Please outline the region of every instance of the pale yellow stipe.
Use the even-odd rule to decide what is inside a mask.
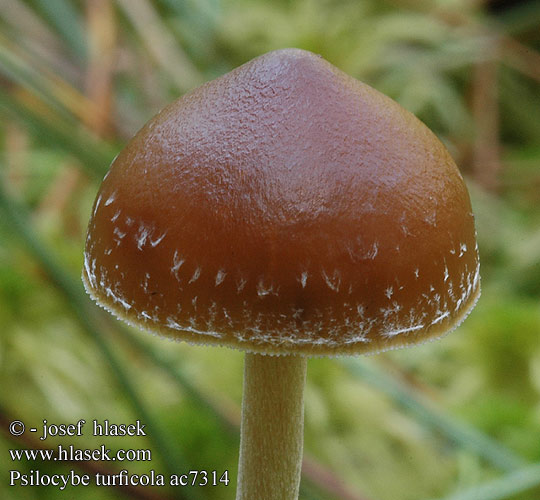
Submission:
[[[245,359],[240,452],[237,493],[236,500],[294,500],[298,498],[303,450],[303,397],[306,374],[307,358],[299,356],[271,356],[247,353]]]

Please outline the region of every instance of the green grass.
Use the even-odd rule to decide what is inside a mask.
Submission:
[[[192,88],[268,50],[290,46],[316,51],[340,68],[384,92],[418,115],[445,142],[467,179],[475,212],[481,257],[483,295],[476,309],[460,329],[441,341],[365,359],[314,359],[310,363],[306,396],[306,460],[301,491],[302,500],[404,500],[436,498],[446,500],[529,500],[540,496],[540,418],[540,139],[539,110],[540,10],[536,1],[495,14],[469,2],[440,2],[301,0],[297,2],[241,0],[70,1],[10,0],[0,4],[0,419],[0,464],[3,470],[40,468],[51,473],[92,473],[91,464],[15,463],[9,459],[9,448],[44,445],[27,431],[24,440],[8,435],[7,426],[14,418],[36,427],[43,421],[69,424],[82,418],[127,423],[140,419],[151,429],[149,436],[107,440],[108,448],[151,448],[153,461],[97,464],[111,474],[125,468],[140,475],[153,469],[164,474],[187,469],[229,470],[231,485],[212,488],[73,488],[62,495],[93,498],[140,498],[234,499],[243,357],[235,351],[173,343],[128,328],[93,305],[84,292],[80,278],[86,226],[97,188],[111,161],[132,135],[159,109]],[[0,486],[1,498],[59,498],[62,494],[55,488],[9,487],[5,474]],[[61,443],[94,449],[104,442],[87,433],[76,440],[56,438],[44,443],[51,448]],[[483,99],[490,88],[495,98]]]

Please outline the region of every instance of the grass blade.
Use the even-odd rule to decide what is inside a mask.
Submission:
[[[84,31],[82,25],[79,14],[73,3],[66,0],[36,0],[39,7],[50,24],[52,24],[64,39],[69,47],[71,48],[77,57],[84,60],[87,54]]]
[[[18,122],[23,122],[27,129],[31,130],[35,136],[72,154],[78,159],[91,177],[101,180],[105,174],[111,161],[115,154],[112,147],[92,136],[77,125],[60,119],[48,112],[37,111],[32,109],[18,98],[7,93],[0,93],[0,110],[4,116],[8,116]]]
[[[525,461],[499,443],[472,427],[460,422],[436,409],[426,401],[422,401],[420,397],[405,385],[378,368],[373,363],[357,359],[345,359],[341,361],[352,375],[368,383],[387,395],[400,405],[406,409],[419,421],[425,425],[440,432],[450,440],[464,448],[474,452],[493,465],[503,470],[513,470],[524,465]]]
[[[80,325],[92,339],[108,364],[134,411],[148,426],[151,430],[149,436],[161,457],[169,473],[175,473],[180,469],[189,470],[189,464],[179,456],[178,450],[173,450],[170,445],[170,441],[162,430],[132,383],[127,369],[111,347],[94,319],[94,315],[91,308],[94,307],[85,295],[81,285],[77,286],[68,274],[63,271],[52,255],[38,239],[31,227],[28,216],[20,205],[8,195],[3,180],[0,180],[0,210],[4,217],[2,219],[10,226],[25,245],[26,249],[38,260],[42,268],[65,297],[68,304]]]
[[[540,485],[540,464],[533,464],[510,473],[502,477],[464,491],[453,494],[440,500],[502,500],[514,495],[518,494]]]
[[[197,69],[179,45],[171,32],[149,2],[145,0],[116,0],[123,10],[144,42],[147,49],[159,65],[164,73],[169,75],[171,79],[180,91],[184,92],[202,83],[204,79]]]

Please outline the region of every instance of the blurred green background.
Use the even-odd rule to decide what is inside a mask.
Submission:
[[[424,121],[446,144],[466,178],[475,211],[480,250],[483,294],[475,310],[461,328],[441,341],[361,359],[314,359],[309,362],[305,404],[305,457],[301,494],[302,500],[475,500],[490,499],[533,500],[540,498],[540,7],[538,1],[393,0],[271,0],[0,0],[0,498],[59,498],[234,499],[242,380],[242,354],[233,350],[197,347],[159,339],[124,326],[88,301],[80,280],[86,226],[97,188],[112,159],[132,135],[159,109],[185,92],[271,49],[297,47],[317,52],[339,68],[392,97]],[[99,487],[57,488],[9,487],[9,470],[38,470],[48,474],[114,474],[125,468],[132,474],[183,472],[190,470],[229,471],[230,486],[169,488]],[[152,462],[12,462],[8,449],[54,447],[61,443],[79,448],[151,449]],[[73,423],[86,418],[85,436],[39,440],[38,434],[9,435],[8,424],[16,418],[38,429],[45,418],[51,423]],[[89,425],[93,419],[128,424],[138,419],[147,425],[147,437],[93,438]]]

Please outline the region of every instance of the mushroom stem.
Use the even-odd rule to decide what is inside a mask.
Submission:
[[[246,353],[245,359],[240,450],[237,495],[236,500],[296,500],[298,496],[302,463],[303,441],[303,396],[306,376],[307,358],[293,355],[281,356],[270,356],[258,354]]]

